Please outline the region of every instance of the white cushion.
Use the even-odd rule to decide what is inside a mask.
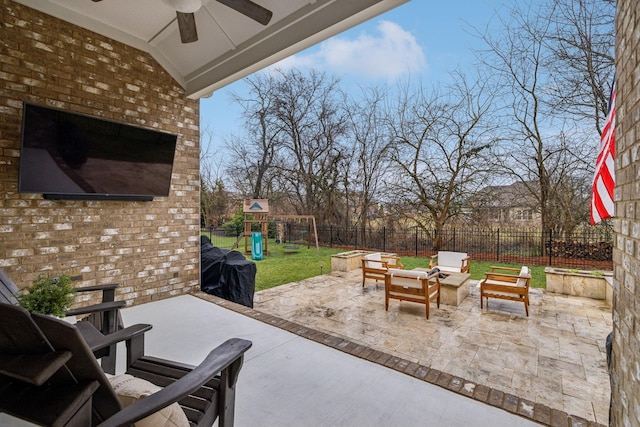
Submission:
[[[437,259],[437,267],[442,270],[454,272],[460,272],[462,264],[462,260],[468,257],[467,253],[456,252],[446,251],[439,251]],[[448,266],[452,269],[447,269]]]
[[[522,266],[522,267],[519,273],[519,276],[530,277],[530,271],[527,266]],[[525,287],[527,282],[527,280],[523,278],[521,278],[517,280],[516,285],[521,287]]]
[[[442,272],[455,273],[460,273],[461,269],[459,266],[458,268],[440,265],[438,265],[434,267],[437,268]]]
[[[401,286],[407,288],[422,288],[422,283],[420,279],[424,279],[428,277],[427,272],[423,271],[406,270],[398,269],[394,269],[390,268],[388,271],[391,275],[390,283],[394,285]]]
[[[123,406],[125,407],[135,402],[160,390],[161,388],[145,380],[126,374],[107,377]],[[174,403],[135,423],[135,427],[189,427],[189,422],[184,412],[178,403]]]
[[[363,257],[365,261],[365,266],[368,268],[375,268],[379,269],[383,268],[381,253],[373,253],[372,254],[368,254]]]

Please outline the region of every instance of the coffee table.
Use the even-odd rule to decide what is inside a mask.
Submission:
[[[440,279],[441,290],[440,301],[443,304],[458,306],[469,294],[469,283],[470,273],[441,272],[446,276],[444,279]],[[418,271],[429,271],[429,268],[421,268],[419,267],[412,269]]]

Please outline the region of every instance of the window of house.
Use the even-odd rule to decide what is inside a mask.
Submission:
[[[528,221],[532,220],[533,216],[533,214],[532,209],[516,209],[514,215],[514,220],[519,221]]]

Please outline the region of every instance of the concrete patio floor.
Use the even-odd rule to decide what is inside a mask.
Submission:
[[[482,403],[406,374],[346,353],[270,324],[284,325],[281,320],[200,292],[197,296],[185,295],[124,309],[122,314],[125,324],[152,323],[154,328],[145,335],[145,353],[197,365],[218,344],[231,337],[239,337],[251,340],[254,346],[245,354],[245,362],[238,379],[235,411],[237,427],[277,427],[347,426],[351,427],[432,425],[437,426],[532,426],[537,424],[525,417]],[[118,350],[118,373],[124,368],[125,349],[121,346]]]
[[[387,313],[384,307],[384,285],[368,279],[365,289],[361,285],[361,271],[337,272],[255,293],[254,310],[281,318],[379,352],[375,357],[380,361],[380,353],[396,357],[418,366],[436,370],[465,382],[489,388],[487,402],[491,403],[491,393],[495,391],[518,397],[524,402],[536,402],[538,408],[551,408],[552,417],[561,412],[581,418],[585,421],[607,425],[610,387],[606,365],[605,338],[612,328],[611,308],[599,300],[548,293],[540,289],[531,289],[530,317],[526,317],[522,303],[490,300],[488,309],[480,310],[478,289],[472,284],[470,294],[458,307],[441,305],[439,309],[432,303],[429,321],[425,318],[423,305],[392,300]],[[535,420],[552,424],[551,418],[534,416]]]

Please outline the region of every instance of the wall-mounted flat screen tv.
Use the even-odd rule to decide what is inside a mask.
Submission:
[[[177,136],[172,134],[35,105],[24,103],[19,181],[19,193],[42,193],[45,198],[58,199],[97,199],[152,200],[154,196],[167,197],[169,193]]]

